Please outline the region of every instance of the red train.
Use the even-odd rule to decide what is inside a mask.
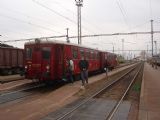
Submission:
[[[3,44],[3,46],[1,43],[0,48],[0,74],[2,75],[6,75],[10,74],[21,73],[19,72],[23,69],[24,65],[24,59],[23,54],[24,56],[23,49],[16,48],[9,46]]]
[[[81,58],[81,57],[85,57],[88,60],[89,64],[89,73],[91,72],[104,70],[104,69],[107,64],[109,68],[112,69],[116,66],[117,66],[117,57],[115,54],[98,50],[89,48],[82,46],[74,44],[66,43],[58,41],[43,41],[37,40],[33,42],[29,42],[25,44],[25,74],[26,78],[33,79],[37,79],[41,81],[62,79],[66,77],[67,66],[67,58],[69,58],[73,60],[74,64],[74,76],[78,76],[80,72],[79,66],[78,65]]]

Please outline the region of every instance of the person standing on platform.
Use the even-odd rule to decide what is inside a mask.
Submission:
[[[73,78],[74,68],[74,63],[72,59],[68,59],[68,75],[69,79],[71,82],[72,84],[74,82]]]
[[[108,81],[108,73],[109,71],[107,61],[104,69],[106,73],[106,77]]]
[[[82,86],[86,85],[85,84],[85,81],[88,85],[88,70],[89,64],[87,60],[86,59],[85,60],[83,56],[79,62],[79,67],[81,72]]]

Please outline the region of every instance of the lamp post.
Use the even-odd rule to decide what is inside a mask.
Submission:
[[[81,23],[81,8],[83,5],[83,0],[75,0],[77,8],[77,17],[78,21],[77,19],[78,31],[78,44],[81,44],[82,43],[81,38],[82,34]]]
[[[124,58],[124,39],[122,39],[122,55]]]

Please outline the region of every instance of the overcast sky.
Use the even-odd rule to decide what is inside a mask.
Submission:
[[[77,17],[77,8],[75,4],[75,0],[0,0],[0,36],[1,34],[0,41],[7,40],[12,40],[26,38],[31,38],[44,37],[58,35],[62,35],[66,34],[66,28],[69,27],[69,36],[77,35],[77,23],[76,25]],[[154,30],[160,31],[160,0],[84,0],[82,10],[82,34],[93,34],[110,33],[125,32],[146,31],[150,31],[150,20],[153,19],[154,21]],[[151,49],[150,35],[133,35],[129,36],[116,36],[106,37],[84,38],[82,40],[83,45],[105,50],[112,50],[114,44],[115,50],[122,50],[122,38],[125,42],[124,50],[138,50],[147,49],[147,44]],[[14,42],[12,43],[7,43],[18,47],[23,48],[24,42]],[[159,33],[154,35],[154,40],[158,41],[158,49],[160,49],[160,37]],[[77,43],[77,39],[71,39],[71,42]],[[132,54],[138,54],[138,52],[132,52]],[[64,38],[60,40],[66,40]],[[116,53],[121,53],[120,51]]]

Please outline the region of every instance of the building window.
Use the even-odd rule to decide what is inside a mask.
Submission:
[[[52,49],[48,47],[44,47],[43,49],[42,47],[42,58],[47,60],[50,59],[51,50]]]
[[[26,48],[26,57],[27,59],[31,59],[32,57],[32,49],[30,48]]]

